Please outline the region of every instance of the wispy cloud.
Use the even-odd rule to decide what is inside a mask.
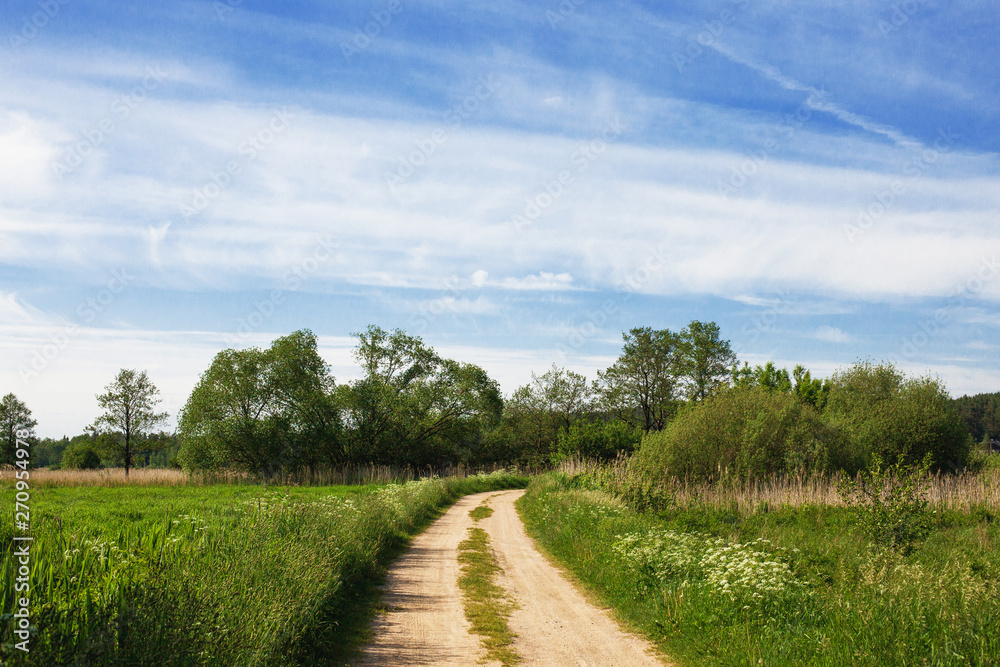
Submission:
[[[818,340],[831,343],[840,344],[853,342],[856,339],[851,335],[836,327],[825,325],[819,327],[812,333],[812,337]]]

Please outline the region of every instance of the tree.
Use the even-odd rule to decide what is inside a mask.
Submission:
[[[496,422],[501,416],[503,404],[498,384],[481,368],[440,357],[418,337],[411,336],[399,329],[388,332],[372,324],[366,331],[353,334],[359,340],[355,355],[364,370],[364,377],[340,391],[351,443],[351,456],[357,462],[367,462],[420,465],[454,457],[459,450],[467,446],[485,424]]]
[[[99,453],[94,449],[94,445],[92,441],[83,440],[67,447],[62,453],[59,467],[62,469],[98,469],[101,465],[101,459]]]
[[[169,414],[156,412],[154,407],[161,402],[157,397],[159,391],[149,379],[146,371],[139,372],[135,370],[121,369],[113,382],[105,387],[105,394],[97,394],[97,400],[104,413],[98,417],[93,426],[96,431],[106,436],[104,442],[110,453],[123,457],[126,477],[131,467],[135,441],[157,426],[166,423]],[[120,432],[121,438],[115,437]]]
[[[35,437],[34,431],[37,421],[32,418],[30,410],[12,392],[0,399],[0,426],[2,441],[2,457],[0,463],[14,464],[16,460],[15,456],[19,432],[21,441],[32,441]]]
[[[701,401],[728,383],[732,369],[737,360],[729,341],[720,339],[720,331],[718,325],[713,322],[704,323],[694,319],[680,334],[678,345],[679,361],[678,365],[684,388],[689,401]]]
[[[847,435],[852,449],[849,469],[853,472],[868,467],[875,457],[908,465],[918,464],[929,454],[935,468],[959,465],[965,462],[970,450],[971,440],[964,423],[943,385],[936,379],[928,377],[906,377],[890,363],[876,364],[865,360],[833,375],[823,416]]]
[[[303,330],[275,340],[267,350],[252,348],[241,350],[227,349],[217,354],[209,368],[201,377],[181,412],[178,429],[182,445],[179,460],[184,468],[191,470],[233,467],[265,478],[281,469],[313,468],[320,463],[336,464],[343,460],[340,435],[340,415],[334,399],[335,383],[328,366],[318,353],[316,337],[311,331]]]
[[[811,377],[811,373],[801,365],[796,365],[793,371],[793,377],[795,382],[794,389],[794,393],[802,400],[806,403],[811,405],[817,409],[822,410],[825,404],[831,388],[830,382]]]
[[[554,364],[551,368],[540,376],[533,372],[531,383],[518,388],[512,395],[505,406],[505,412],[509,425],[522,441],[529,445],[532,461],[539,463],[547,459],[555,449],[559,435],[569,429],[573,423],[588,412],[591,406],[592,390],[584,376]]]
[[[784,393],[791,393],[793,388],[791,376],[785,368],[778,369],[773,361],[769,361],[764,365],[757,365],[751,368],[747,362],[742,368],[733,367],[733,381],[736,386],[743,387],[749,387],[758,386],[766,390]],[[796,371],[802,367],[798,366]]]
[[[278,435],[279,426],[276,411],[275,389],[268,372],[269,362],[266,353],[258,348],[240,350],[228,349],[218,353],[191,393],[180,414],[178,428],[182,443],[181,461],[186,470],[208,470],[232,466],[256,474],[266,475],[280,464],[281,444]]]
[[[624,421],[638,425],[645,432],[662,429],[676,410],[676,389],[678,380],[679,336],[668,329],[656,330],[645,327],[632,329],[623,333],[623,350],[617,361],[603,372],[599,371],[595,388],[601,399],[601,407]]]

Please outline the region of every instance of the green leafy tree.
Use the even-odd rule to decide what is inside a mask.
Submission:
[[[156,412],[155,408],[161,401],[157,398],[159,391],[149,379],[146,372],[127,369],[121,369],[113,382],[105,387],[105,393],[97,395],[98,404],[104,411],[96,420],[93,427],[96,431],[106,436],[103,441],[111,455],[122,457],[127,477],[131,468],[136,441],[141,440],[145,434],[167,421],[169,414]],[[120,432],[121,438],[113,436]]]
[[[32,413],[23,402],[18,399],[12,392],[0,399],[0,437],[2,437],[2,458],[0,462],[13,465],[16,461],[15,454],[17,448],[18,432],[23,436],[26,431],[28,436],[20,439],[33,443],[35,439],[34,428],[38,422],[32,418]]]
[[[757,365],[751,368],[747,362],[742,368],[733,366],[733,383],[739,387],[749,387],[758,386],[766,390],[787,393],[792,393],[792,380],[786,368],[777,369],[773,361],[769,361],[764,365]]]
[[[337,463],[343,460],[340,439],[340,416],[334,399],[335,385],[328,366],[319,355],[315,335],[308,331],[300,331],[276,340],[268,350],[253,348],[239,350],[227,349],[217,354],[208,370],[203,374],[181,412],[179,423],[181,450],[178,459],[185,469],[237,468],[265,478],[284,468],[314,467],[320,463]]]
[[[321,464],[338,464],[344,461],[341,417],[335,396],[335,382],[328,365],[319,354],[316,336],[308,331],[299,331],[274,341],[269,351],[271,366],[270,375],[275,388],[274,397],[287,429],[286,457],[293,468],[306,467],[312,472]]]
[[[512,437],[522,444],[523,451],[517,457],[524,462],[541,463],[547,460],[555,450],[559,435],[590,410],[592,398],[592,391],[584,375],[554,365],[540,376],[532,372],[532,382],[518,388],[505,403],[504,415],[508,427],[513,433]]]
[[[993,393],[982,393],[971,396],[965,395],[954,400],[955,407],[965,422],[968,430],[976,442],[988,442],[992,439],[1000,438],[1000,392]]]
[[[714,394],[705,400],[688,406],[662,431],[646,435],[630,464],[646,481],[656,484],[669,477],[705,481],[733,478],[744,480],[765,478],[776,475],[825,471],[838,468],[843,449],[843,436],[825,423],[814,409],[790,394],[753,386],[732,388]]]
[[[681,331],[677,345],[679,356],[678,368],[684,390],[690,401],[701,401],[728,384],[731,376],[731,371],[737,360],[729,341],[721,339],[719,326],[713,322],[705,323],[695,320]]]
[[[967,459],[971,444],[971,439],[962,420],[943,385],[936,379],[928,377],[907,378],[890,363],[875,364],[865,360],[833,375],[823,414],[830,423],[843,430],[850,440],[852,464],[848,467],[854,471],[866,468],[876,455],[883,460],[897,460],[906,465],[918,464],[929,453],[936,468],[963,464]]]
[[[62,469],[98,469],[101,465],[101,457],[95,447],[94,442],[87,440],[83,440],[68,446],[62,453],[59,467]]]
[[[477,432],[486,424],[495,423],[501,416],[503,404],[498,385],[481,368],[440,357],[418,337],[411,336],[400,330],[388,332],[372,324],[365,332],[353,334],[359,340],[355,355],[364,372],[364,377],[341,390],[340,394],[351,445],[350,452],[353,461],[420,465],[453,458],[474,439]]]
[[[604,411],[641,428],[645,432],[661,430],[677,409],[677,395],[680,338],[668,329],[660,330],[642,327],[623,333],[623,349],[619,357],[611,367],[599,373],[594,392],[600,397],[599,405]]]
[[[831,385],[829,381],[825,381],[818,378],[812,378],[810,371],[806,370],[802,365],[796,365],[793,371],[794,385],[794,393],[803,401],[819,410],[823,409],[830,391]]]
[[[580,420],[573,423],[567,430],[560,433],[558,437],[558,452],[559,458],[578,456],[589,459],[611,460],[621,453],[631,454],[641,442],[642,431],[633,425],[617,420],[600,420],[596,421]]]

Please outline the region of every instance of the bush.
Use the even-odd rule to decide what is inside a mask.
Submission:
[[[100,456],[95,449],[93,443],[86,441],[80,441],[69,446],[64,450],[60,464],[60,468],[65,469],[98,469],[101,465],[101,460]]]
[[[737,387],[685,408],[662,432],[645,435],[632,463],[640,476],[652,481],[672,477],[706,480],[733,477],[746,480],[774,475],[827,470],[840,464],[843,448],[842,440],[838,433],[826,425],[812,408],[793,395],[765,390],[759,387]]]
[[[931,455],[927,454],[920,466],[906,466],[901,462],[888,466],[883,466],[881,458],[875,454],[870,467],[858,475],[856,480],[846,477],[841,478],[838,487],[838,492],[847,504],[856,512],[859,525],[877,549],[888,549],[908,554],[929,534],[931,526],[929,504],[926,498],[926,491],[929,484],[928,475],[931,465]]]
[[[607,460],[613,459],[621,452],[630,453],[635,450],[641,440],[641,431],[633,426],[620,421],[597,421],[593,422],[580,420],[573,423],[568,430],[560,433],[558,437],[558,454],[561,459],[576,455],[584,458]]]
[[[874,364],[862,361],[846,371],[835,373],[831,380],[832,386],[823,414],[829,423],[843,431],[849,442],[849,453],[846,467],[852,473],[868,467],[876,455],[884,461],[900,461],[909,465],[919,464],[929,453],[935,469],[963,465],[968,459],[971,447],[971,441],[964,424],[945,388],[938,380],[928,377],[906,378],[890,363]]]

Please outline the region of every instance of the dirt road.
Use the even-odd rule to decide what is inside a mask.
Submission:
[[[469,625],[464,616],[458,580],[457,547],[473,524],[468,512],[489,497],[494,514],[476,524],[489,533],[496,556],[505,573],[500,582],[518,605],[508,624],[517,635],[514,648],[526,665],[577,666],[628,666],[663,665],[646,641],[625,632],[604,612],[594,607],[535,549],[512,504],[524,491],[475,494],[461,499],[445,515],[415,539],[406,554],[391,568],[386,585],[385,601],[390,611],[375,622],[375,641],[367,648],[359,665],[370,667],[413,665],[473,666],[480,663],[482,652],[477,636],[469,634]]]

